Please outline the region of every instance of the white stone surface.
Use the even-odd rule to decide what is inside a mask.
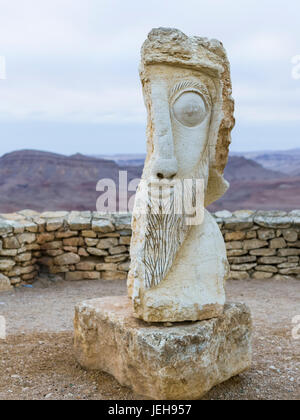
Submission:
[[[222,176],[227,160],[231,129],[234,124],[229,65],[224,48],[219,41],[196,37],[190,38],[176,29],[159,28],[151,31],[142,48],[142,58],[140,71],[148,117],[148,152],[141,184],[137,192],[132,224],[133,236],[131,244],[131,266],[128,283],[129,295],[133,301],[135,316],[148,322],[199,320],[219,316],[225,301],[224,283],[229,272],[224,242],[216,221],[205,211],[203,219],[192,226],[186,222],[189,213],[185,208],[181,215],[164,215],[162,211],[157,216],[153,215],[154,204],[149,199],[145,185],[156,185],[163,179],[172,183],[171,202],[175,194],[177,182],[182,183],[187,179],[203,180],[204,194],[201,204],[202,208],[222,196],[229,185]],[[201,195],[191,188],[189,196],[197,198]],[[164,188],[163,195],[167,196],[168,192]],[[176,207],[178,200],[171,203]],[[188,201],[184,196],[184,205]]]

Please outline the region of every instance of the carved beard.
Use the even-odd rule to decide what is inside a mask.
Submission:
[[[154,214],[152,204],[148,204],[146,219],[147,220],[144,253],[145,279],[145,288],[151,288],[156,286],[165,278],[173,264],[178,251],[183,243],[190,229],[186,223],[184,214],[175,214],[175,201],[174,196],[172,193],[169,212],[165,214],[164,204],[160,202]]]
[[[145,288],[149,289],[158,285],[167,275],[172,267],[178,252],[184,242],[190,231],[191,227],[187,222],[187,218],[195,215],[186,212],[186,206],[181,202],[185,199],[189,199],[193,206],[195,206],[196,200],[196,193],[195,184],[193,181],[193,186],[191,190],[184,192],[188,195],[183,196],[174,192],[168,202],[167,209],[164,205],[165,200],[155,200],[155,213],[153,210],[153,200],[149,199],[147,207],[144,252],[143,262],[145,271]],[[198,179],[208,179],[208,151],[204,156],[199,168],[197,177],[193,177],[193,180]],[[178,207],[181,211],[181,214],[177,214]]]

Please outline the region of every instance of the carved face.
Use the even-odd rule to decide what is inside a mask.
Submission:
[[[149,161],[145,166],[145,178],[164,179],[180,179],[203,178],[207,184],[209,159],[209,136],[212,113],[212,102],[211,93],[214,94],[215,89],[213,84],[208,77],[196,71],[163,65],[151,65],[148,70],[149,82],[145,89],[145,98],[151,121],[150,145],[152,149]]]
[[[208,77],[199,72],[183,68],[164,65],[151,65],[147,70],[147,81],[144,86],[145,100],[148,111],[148,155],[144,170],[143,178],[148,185],[161,184],[162,179],[175,183],[181,182],[192,179],[202,179],[207,186],[209,170],[209,142],[212,114],[212,97],[215,93],[214,85]],[[142,257],[136,265],[140,272],[139,277],[144,279],[146,288],[150,288],[159,284],[167,275],[174,262],[178,251],[182,245],[190,230],[187,221],[187,209],[184,202],[181,214],[173,211],[166,213],[163,207],[156,206],[157,213],[153,214],[153,201],[148,201],[148,193],[140,188],[136,196],[147,201],[147,210],[145,218],[139,218],[140,232],[143,232],[143,246]],[[176,208],[176,194],[166,194],[170,199],[172,209]],[[190,192],[190,197],[196,197],[192,188]],[[133,246],[131,258],[135,259]],[[160,197],[164,194],[160,189]]]

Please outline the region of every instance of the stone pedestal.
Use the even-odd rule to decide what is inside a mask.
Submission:
[[[132,388],[137,394],[156,399],[199,399],[214,386],[225,381],[249,368],[251,363],[251,331],[252,327],[250,311],[244,304],[226,304],[222,317],[204,321],[179,323],[175,324],[149,324],[133,317],[132,305],[129,299],[125,297],[110,297],[90,300],[77,305],[75,313],[75,355],[81,366],[87,369],[104,371],[112,375],[123,385]]]

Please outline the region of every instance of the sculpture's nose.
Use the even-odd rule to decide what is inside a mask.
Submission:
[[[173,136],[170,115],[170,106],[167,86],[160,82],[160,83],[153,82],[151,86],[152,92],[152,97],[155,98],[152,103],[153,129],[153,139],[154,147],[152,173],[152,177],[160,179],[171,179],[175,177],[178,171],[178,165],[175,154]]]
[[[155,162],[153,166],[152,173],[154,177],[161,179],[173,179],[176,175],[178,171],[178,166],[177,161],[175,157],[167,159],[162,158],[158,158]]]

